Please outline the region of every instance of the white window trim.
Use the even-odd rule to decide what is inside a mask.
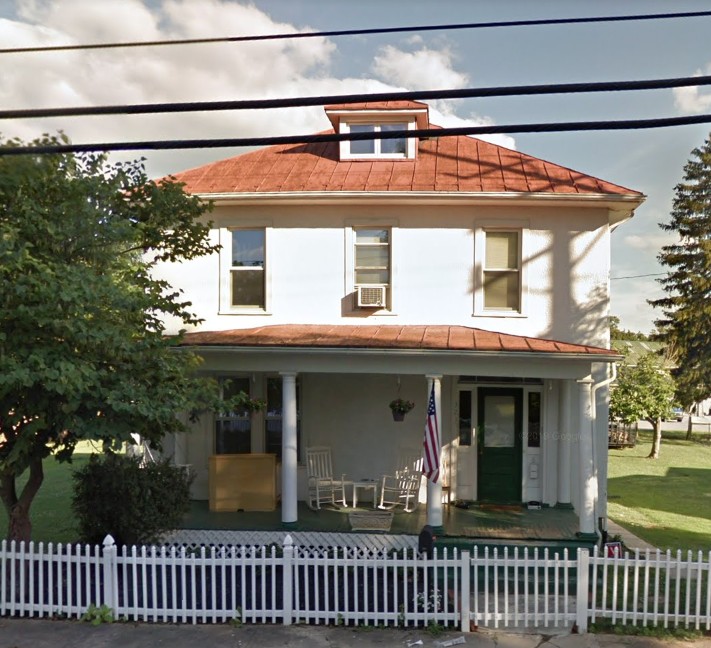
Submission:
[[[396,271],[395,254],[397,235],[397,222],[392,220],[369,220],[365,219],[346,223],[344,231],[344,257],[345,261],[344,284],[344,296],[353,298],[353,305],[349,313],[353,315],[362,315],[364,310],[355,307],[355,292],[356,288],[355,275],[355,244],[356,236],[355,231],[359,229],[373,229],[380,228],[390,230],[390,282],[388,286],[387,308],[377,310],[373,309],[370,316],[396,316],[396,309],[397,297],[395,288],[396,282]]]
[[[380,144],[383,140],[375,139],[375,152],[371,154],[358,153],[356,154],[351,153],[351,140],[344,140],[339,143],[340,160],[372,160],[376,159],[395,160],[399,160],[414,159],[416,155],[417,143],[415,138],[409,137],[406,140],[406,151],[405,155],[399,154],[384,154],[380,153]],[[377,117],[364,118],[357,118],[346,120],[342,120],[339,125],[339,133],[350,133],[350,125],[372,125],[377,127],[383,124],[394,123],[405,123],[408,131],[416,129],[416,122],[414,118],[410,116],[400,116],[400,118],[395,117],[390,119]]]
[[[219,228],[219,242],[221,246],[219,264],[219,315],[271,315],[271,281],[270,244],[271,226],[263,221],[241,221],[239,225]],[[232,231],[242,229],[265,229],[265,257],[264,264],[265,303],[263,308],[257,307],[236,306],[232,305],[231,286],[232,262]]]
[[[478,221],[474,226],[474,308],[473,317],[514,318],[528,317],[528,290],[527,263],[528,255],[527,251],[529,234],[529,222],[524,220],[498,221]],[[519,232],[519,256],[520,266],[519,270],[520,284],[519,302],[520,310],[516,311],[504,309],[484,309],[484,280],[486,249],[486,231],[502,232],[509,231]]]

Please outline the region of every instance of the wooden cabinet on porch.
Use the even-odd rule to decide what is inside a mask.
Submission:
[[[275,454],[223,454],[209,456],[209,511],[218,512],[251,511],[272,511],[276,509],[279,496],[279,465]]]

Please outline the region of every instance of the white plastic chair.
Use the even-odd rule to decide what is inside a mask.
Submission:
[[[345,479],[345,473],[341,475],[340,479],[334,479],[333,474],[331,448],[326,446],[315,446],[306,448],[307,475],[308,487],[309,507],[316,510],[321,508],[321,504],[336,504],[338,494],[341,504],[346,508],[346,486],[353,483]]]
[[[382,479],[379,509],[392,509],[398,506],[403,506],[406,512],[411,512],[417,507],[422,476],[422,454],[414,451],[406,451],[401,453],[397,468],[393,475],[384,475]]]

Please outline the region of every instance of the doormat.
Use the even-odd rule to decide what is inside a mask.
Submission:
[[[351,529],[355,531],[389,531],[392,523],[393,513],[385,511],[364,512],[360,511],[355,511],[348,514]]]

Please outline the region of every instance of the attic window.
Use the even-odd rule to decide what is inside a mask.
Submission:
[[[340,150],[342,159],[366,158],[397,159],[415,158],[415,146],[412,138],[396,137],[389,139],[369,139],[342,141]],[[414,128],[414,121],[410,122],[384,122],[380,123],[346,122],[341,122],[341,132],[348,133],[382,133],[396,131],[404,131]]]

